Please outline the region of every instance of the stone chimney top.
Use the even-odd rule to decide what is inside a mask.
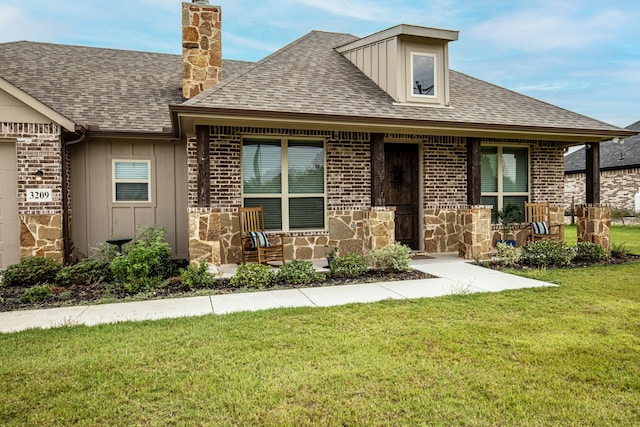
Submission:
[[[192,98],[206,89],[215,85],[221,80],[222,74],[221,21],[221,8],[217,6],[210,6],[208,0],[193,0],[192,3],[182,3],[182,29],[183,97]]]

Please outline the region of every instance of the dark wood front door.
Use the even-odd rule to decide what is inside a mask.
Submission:
[[[385,145],[385,166],[384,197],[386,206],[395,206],[395,237],[396,241],[404,244],[415,250],[419,249],[419,156],[419,146],[412,144],[399,144],[391,143]]]

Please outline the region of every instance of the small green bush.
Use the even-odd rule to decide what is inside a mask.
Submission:
[[[260,289],[266,288],[272,285],[276,280],[277,275],[270,266],[261,264],[240,264],[238,267],[235,275],[230,280],[230,284],[235,287],[244,287]]]
[[[109,265],[99,261],[87,258],[78,263],[64,267],[56,274],[56,283],[61,286],[66,287],[77,285],[94,285],[103,282],[108,282],[113,280],[113,276]]]
[[[25,290],[23,294],[20,298],[20,301],[24,303],[30,303],[32,304],[41,301],[43,301],[54,296],[51,286],[47,284],[33,286]]]
[[[277,280],[290,284],[297,285],[302,285],[311,283],[322,279],[322,274],[315,271],[313,263],[309,261],[299,260],[294,259],[280,267],[277,274]]]
[[[392,245],[372,250],[370,254],[370,264],[373,268],[385,271],[398,272],[411,270],[410,266],[412,250],[407,246],[397,242]]]
[[[570,265],[575,255],[575,249],[568,246],[562,241],[552,240],[541,240],[534,242],[529,242],[523,247],[521,257],[521,263],[535,267],[562,266]]]
[[[63,266],[51,259],[42,257],[31,257],[29,258],[24,258],[15,264],[8,266],[2,277],[2,285],[9,287],[30,287],[47,283],[51,283],[55,281],[56,275]]]
[[[96,261],[99,261],[105,264],[110,264],[119,254],[117,247],[113,245],[106,242],[102,242],[95,248],[91,248],[91,250],[89,258]],[[124,246],[125,249],[128,246]]]
[[[185,268],[180,270],[180,279],[183,284],[190,289],[197,288],[204,288],[212,286],[215,281],[215,277],[208,272],[208,265],[206,261],[202,260],[198,265],[189,265]]]
[[[628,254],[628,251],[624,243],[612,243],[611,246],[611,256],[615,257],[616,258],[626,258]]]
[[[577,261],[589,262],[589,263],[601,261],[606,260],[610,258],[610,254],[605,248],[600,245],[594,243],[588,242],[578,242],[576,246],[576,254],[574,259]]]
[[[355,253],[349,253],[335,258],[330,265],[330,269],[331,275],[351,278],[360,276],[367,272],[368,269],[366,261],[364,257]]]
[[[498,243],[496,247],[497,249],[495,256],[502,259],[503,265],[509,267],[516,265],[520,261],[521,257],[520,252],[517,248],[506,244],[507,243]]]
[[[110,265],[114,278],[124,284],[125,289],[131,293],[145,292],[160,286],[161,282],[169,276],[172,271],[171,252],[169,245],[164,239],[164,229],[151,227],[144,230],[140,237],[126,247],[123,254],[118,254]]]

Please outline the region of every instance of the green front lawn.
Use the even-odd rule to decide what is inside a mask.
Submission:
[[[636,225],[634,226],[612,225],[611,230],[611,240],[612,244],[624,244],[628,252],[636,255],[640,255],[640,226]],[[570,245],[575,245],[577,241],[577,227],[574,225],[565,225],[565,242]]]
[[[329,308],[305,308],[138,323],[28,331],[0,336],[0,425],[494,425],[640,425],[640,263],[626,265],[535,271],[534,277],[562,284],[557,287],[487,294],[457,295],[432,299],[386,302]]]

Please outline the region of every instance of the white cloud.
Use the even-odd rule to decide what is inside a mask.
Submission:
[[[621,10],[603,8],[599,10],[581,9],[574,4],[554,1],[555,2],[543,2],[537,6],[506,13],[486,20],[466,31],[470,37],[489,42],[494,47],[524,51],[547,51],[559,49],[592,49],[599,44],[619,37],[619,33],[630,20],[630,15]]]

